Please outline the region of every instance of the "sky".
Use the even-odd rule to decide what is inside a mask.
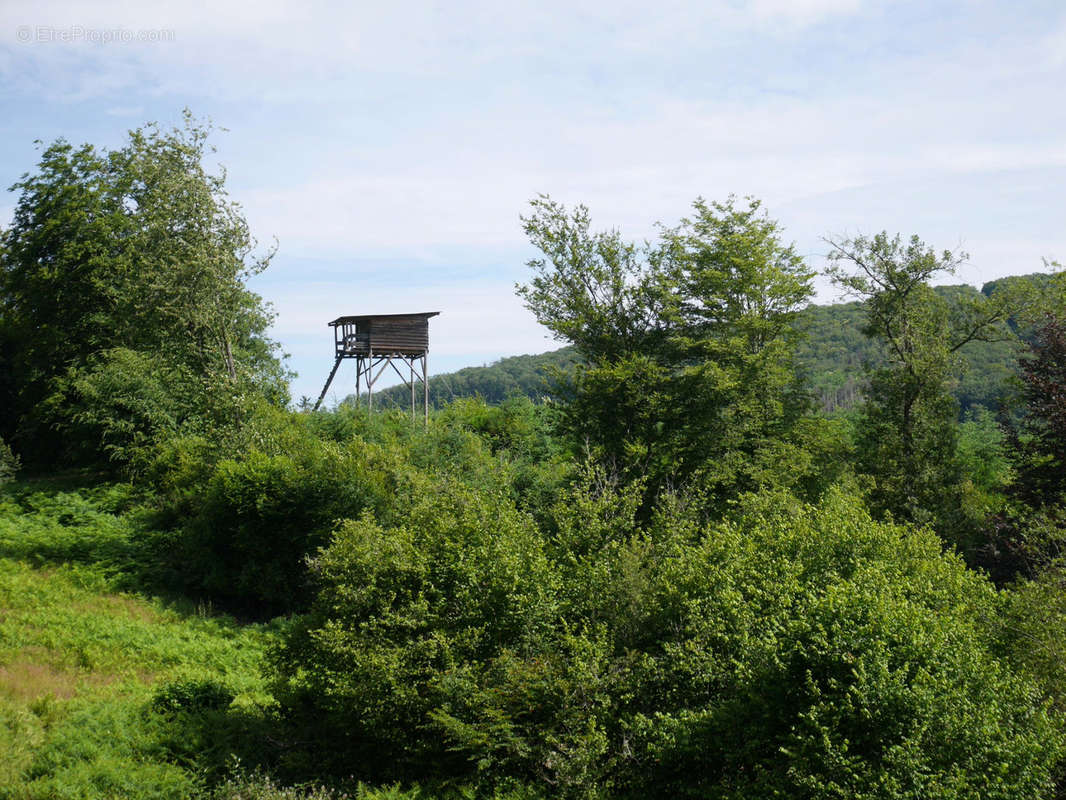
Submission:
[[[225,167],[228,188],[264,249],[277,241],[277,256],[252,285],[278,312],[273,331],[297,373],[292,396],[316,396],[332,364],[331,319],[346,314],[441,311],[431,322],[430,373],[560,347],[515,297],[514,284],[527,280],[534,251],[523,235],[520,217],[537,194],[590,208],[595,226],[638,240],[655,237],[656,223],[676,224],[697,197],[756,196],[814,268],[822,267],[827,238],[886,231],[915,234],[938,249],[963,249],[971,258],[953,281],[979,284],[1002,275],[1042,271],[1045,258],[1066,262],[1066,3],[1059,1],[723,0],[635,2],[277,2],[64,2],[0,0],[0,188],[34,170],[43,143],[59,138],[120,148],[130,130],[151,121],[179,125],[184,108],[217,126],[212,164]],[[0,225],[7,225],[18,197],[0,192]],[[348,392],[355,368],[339,374],[334,396]],[[834,300],[831,286],[819,279],[819,301]]]

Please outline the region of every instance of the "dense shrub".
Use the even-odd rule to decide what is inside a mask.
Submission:
[[[1038,797],[1048,792],[1053,765],[1063,752],[1063,735],[1034,692],[994,659],[982,622],[994,613],[995,592],[928,533],[872,521],[855,501],[837,492],[816,508],[776,495],[748,500],[732,520],[701,529],[681,498],[665,502],[649,525],[638,524],[640,486],[619,492],[593,480],[557,505],[554,539],[541,541],[526,520],[498,497],[456,488],[424,499],[401,526],[382,526],[369,517],[344,525],[314,565],[320,589],[312,611],[275,656],[280,693],[291,712],[313,723],[341,765],[361,764],[370,779],[482,780],[489,786],[532,783],[556,794],[740,797]]]
[[[1061,712],[1066,712],[1066,565],[1060,560],[1040,572],[1035,578],[1018,580],[1009,591],[1001,593],[1001,612],[990,619],[991,627],[997,632],[1004,656],[1015,668],[1032,679]]]
[[[464,754],[456,755],[430,722],[431,715],[448,703],[454,692],[456,672],[490,663],[505,649],[531,653],[554,618],[553,581],[540,538],[532,525],[505,500],[455,483],[441,483],[411,496],[411,508],[400,524],[384,528],[369,516],[342,524],[330,547],[311,563],[315,578],[322,587],[311,613],[296,627],[285,648],[276,655],[284,677],[278,687],[293,708],[310,709],[313,732],[329,741],[329,749],[315,758],[336,763],[374,764],[395,777],[439,770],[446,764],[459,773],[469,770]]]
[[[345,408],[333,413],[295,415],[265,406],[256,409],[230,443],[236,453],[224,458],[217,444],[196,436],[171,439],[158,449],[159,456],[146,474],[166,500],[167,512],[161,516],[180,529],[169,560],[179,565],[185,587],[227,606],[259,617],[302,609],[307,605],[306,560],[325,544],[339,520],[356,519],[368,510],[383,525],[403,518],[422,495],[438,492],[438,482],[458,483],[505,496],[536,512],[553,503],[568,468],[553,457],[536,411],[528,401],[499,410],[471,400],[439,414],[426,428],[401,413],[369,414],[364,410]]]
[[[72,368],[55,383],[57,390],[48,399],[40,411],[52,427],[60,431],[68,447],[83,448],[67,454],[77,463],[111,462],[135,468],[152,458],[154,448],[160,441],[175,435],[194,418],[203,416],[203,409],[198,402],[202,388],[196,376],[183,366],[165,362],[152,355],[124,348],[116,348],[89,358],[85,365]]]
[[[2,439],[0,439],[0,486],[11,481],[20,468],[20,459]]]
[[[158,688],[153,696],[152,709],[163,714],[192,713],[223,710],[231,704],[235,697],[233,691],[216,681],[206,680],[187,679],[168,683]]]
[[[399,484],[403,477],[382,449],[365,443],[344,447],[308,438],[301,449],[289,455],[267,455],[253,449],[239,460],[220,461],[206,484],[198,513],[186,525],[185,537],[180,546],[187,574],[198,590],[219,601],[262,617],[301,607],[306,600],[305,558],[326,543],[336,520],[357,515],[367,509],[386,514],[394,497],[405,493]]]

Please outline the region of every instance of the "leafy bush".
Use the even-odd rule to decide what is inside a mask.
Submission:
[[[53,427],[61,431],[69,447],[82,447],[84,452],[71,453],[79,463],[92,463],[103,457],[122,466],[140,464],[151,458],[154,445],[163,439],[174,435],[192,418],[202,414],[203,409],[195,404],[199,386],[194,375],[185,367],[165,362],[150,354],[123,348],[116,348],[91,357],[85,365],[72,368],[63,378],[56,381],[57,390],[45,403],[43,414]]]
[[[207,483],[198,515],[187,523],[187,538],[180,544],[188,575],[200,592],[258,615],[271,615],[300,607],[307,600],[304,558],[326,543],[336,519],[357,515],[367,508],[383,512],[393,497],[402,492],[394,482],[399,478],[390,468],[387,454],[371,446],[345,448],[308,439],[301,450],[288,455],[266,455],[254,450],[241,459],[221,461]]]
[[[505,648],[529,651],[553,617],[552,583],[541,541],[532,525],[502,498],[482,494],[456,483],[444,483],[412,495],[410,510],[399,524],[386,529],[367,516],[341,525],[331,546],[311,563],[314,574],[322,589],[309,616],[298,624],[285,649],[275,655],[285,677],[278,686],[293,706],[313,707],[310,723],[315,735],[328,737],[329,745],[315,759],[335,759],[334,764],[378,764],[392,778],[408,778],[446,763],[463,773],[465,759],[452,753],[438,731],[427,725],[431,712],[447,702],[452,687],[441,681],[454,669],[467,669],[496,657]]]
[[[152,707],[155,711],[165,714],[192,713],[223,710],[229,706],[235,698],[233,691],[216,681],[187,679],[169,683],[158,688],[153,696]]]
[[[474,794],[466,787],[435,787],[428,789],[417,786],[405,788],[397,784],[383,787],[373,787],[360,784],[346,791],[335,790],[313,783],[295,786],[284,786],[266,774],[254,772],[234,775],[212,791],[208,796],[212,800],[469,800]],[[538,800],[542,795],[524,787],[512,790],[494,792],[489,796],[495,800]]]
[[[305,560],[326,544],[339,520],[359,518],[366,510],[386,526],[407,514],[420,495],[438,492],[438,483],[459,483],[512,498],[531,510],[542,510],[552,503],[568,469],[552,452],[536,409],[525,400],[497,410],[470,400],[437,415],[427,429],[401,413],[372,414],[346,407],[329,414],[293,414],[266,407],[257,409],[242,428],[234,457],[219,457],[217,447],[196,436],[167,441],[147,475],[168,499],[164,519],[182,530],[169,557],[184,572],[186,588],[225,605],[259,617],[302,609],[308,604]]]
[[[13,480],[21,465],[19,457],[13,452],[6,442],[0,439],[0,486]]]
[[[1031,579],[1020,579],[1001,595],[1001,612],[989,620],[996,633],[1005,658],[1020,671],[1032,678],[1046,696],[1060,712],[1066,712],[1066,566],[1059,560]]]
[[[344,525],[313,566],[320,589],[311,611],[274,656],[279,694],[291,712],[329,741],[335,770],[361,765],[363,778],[481,781],[485,787],[529,783],[564,796],[875,797],[1039,797],[1049,792],[1054,764],[1065,752],[1062,730],[1030,687],[996,661],[982,621],[995,613],[995,592],[929,533],[872,521],[855,500],[836,491],[815,507],[775,494],[747,500],[732,520],[701,528],[683,497],[665,501],[648,524],[639,522],[640,486],[618,490],[593,479],[557,504],[552,541],[544,541],[502,497],[453,486],[421,499],[403,522],[385,526],[368,517]]]
[[[552,412],[552,406],[537,405],[525,397],[511,397],[492,407],[479,398],[459,399],[445,406],[434,421],[447,423],[454,422],[467,428],[488,440],[494,452],[504,451],[532,458],[544,458],[554,450],[548,431],[548,418]]]
[[[217,787],[209,796],[213,800],[349,800],[350,795],[332,791],[325,787],[291,787],[280,785],[268,775],[254,773],[247,775],[236,775],[229,778]],[[417,793],[409,794],[398,792],[394,796],[396,800],[404,800],[408,797],[418,797]],[[394,795],[383,795],[391,799]]]

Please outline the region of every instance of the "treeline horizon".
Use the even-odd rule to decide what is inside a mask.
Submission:
[[[796,325],[804,335],[796,349],[796,367],[811,389],[819,408],[824,412],[847,411],[861,402],[869,368],[875,369],[885,360],[879,344],[862,334],[863,304],[858,300],[812,304],[798,311]],[[558,370],[567,370],[580,359],[571,345],[565,345],[545,352],[508,355],[487,364],[470,366],[449,372],[431,374],[431,406],[439,409],[453,400],[478,397],[495,406],[517,395],[541,402],[551,395],[551,376]],[[1032,335],[1032,331],[1021,331],[1017,342],[976,342],[963,351],[965,366],[953,391],[963,415],[982,407],[995,413],[1017,387],[1013,382],[1019,350]],[[1034,272],[995,278],[978,287],[968,284],[945,284],[932,287],[939,294],[978,292],[987,296],[1008,281],[1030,281],[1038,291],[1049,282],[1052,272]],[[375,391],[375,402],[386,408],[409,408],[409,395],[400,384]],[[355,394],[348,394],[338,403],[355,404]]]

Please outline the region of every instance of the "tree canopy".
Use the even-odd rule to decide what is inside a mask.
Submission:
[[[254,391],[279,401],[286,397],[285,376],[267,331],[273,315],[267,305],[245,285],[247,279],[268,266],[273,251],[259,255],[239,207],[226,196],[224,171],[213,173],[204,165],[211,128],[186,115],[184,128],[166,130],[154,125],[131,131],[124,147],[109,151],[59,140],[44,148],[37,169],[11,187],[19,194],[12,225],[0,234],[0,334],[5,402],[15,413],[6,418],[3,434],[27,452],[45,446],[93,450],[102,443],[119,446],[129,439],[97,405],[103,395],[118,403],[112,390],[116,380],[138,393],[165,394],[171,402],[155,405],[152,420],[132,408],[112,410],[138,421],[132,424],[144,436],[161,424],[177,429],[193,418],[231,416],[233,399]]]
[[[651,494],[696,478],[722,496],[762,485],[776,465],[786,464],[790,433],[806,403],[796,386],[791,362],[796,338],[791,320],[812,294],[812,274],[756,200],[695,201],[693,215],[672,228],[662,228],[658,243],[627,243],[618,231],[592,232],[588,208],[569,210],[545,197],[533,201],[531,216],[524,218],[526,233],[545,256],[529,262],[534,277],[517,290],[541,323],[575,347],[585,364],[558,386],[568,430],[593,457],[628,479],[646,480]]]
[[[943,511],[960,478],[957,454],[957,404],[950,391],[962,369],[961,349],[974,341],[1000,341],[1015,338],[1006,321],[1017,308],[1014,294],[1006,291],[991,295],[963,292],[937,293],[929,282],[940,275],[953,274],[967,260],[966,254],[947,251],[938,254],[915,235],[905,242],[901,236],[878,235],[831,241],[829,276],[836,284],[865,304],[865,334],[883,343],[886,362],[871,371],[869,396],[862,408],[858,446],[859,468],[876,479],[872,494],[875,508],[917,521],[929,522],[936,509]]]

